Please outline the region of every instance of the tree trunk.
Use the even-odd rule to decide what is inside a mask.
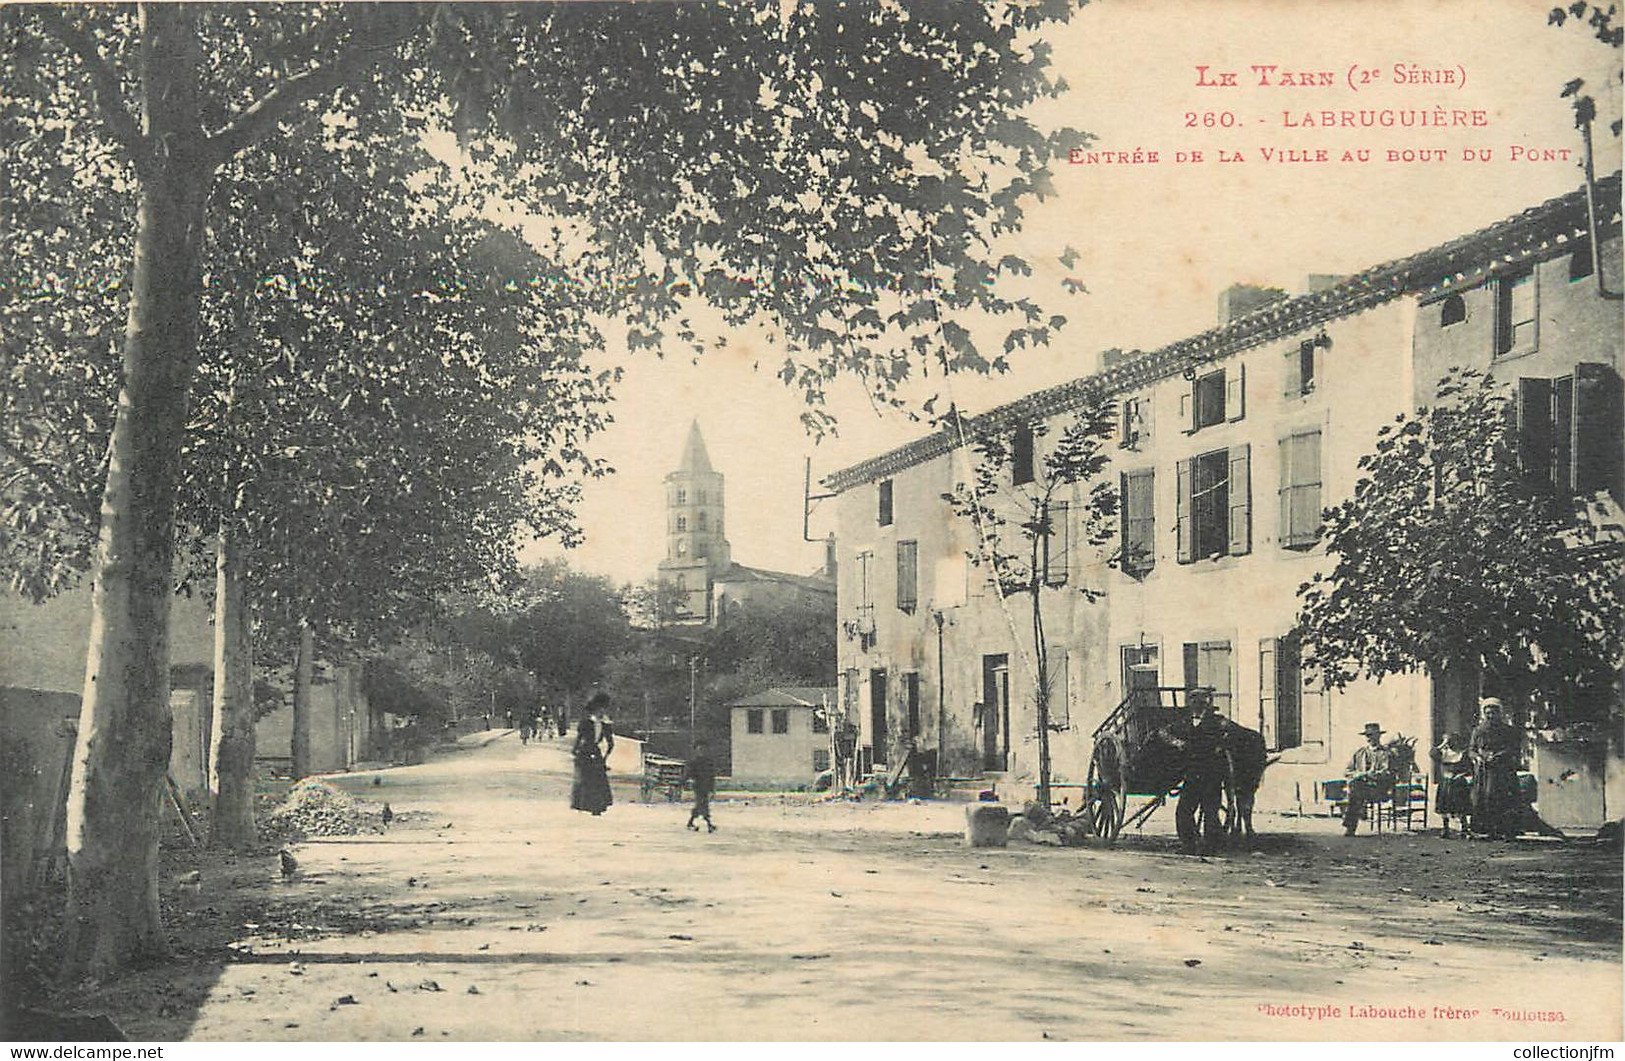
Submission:
[[[239,849],[251,845],[256,838],[253,804],[254,787],[255,717],[253,698],[251,613],[247,605],[238,546],[223,520],[217,542],[217,571],[215,619],[213,720],[209,764],[212,840],[217,845]]]
[[[109,453],[95,565],[85,684],[67,808],[68,897],[61,971],[65,979],[101,975],[166,947],[159,914],[157,868],[161,807],[171,748],[168,641],[176,483],[190,381],[196,353],[200,296],[199,262],[209,170],[194,153],[202,141],[197,115],[197,46],[189,8],[160,4],[140,10],[143,133],[156,146],[141,175],[136,238],[122,355],[123,382]]]
[[[1043,574],[1039,566],[1039,545],[1042,536],[1034,535],[1033,540],[1030,594],[1032,603],[1032,625],[1034,637],[1034,654],[1037,672],[1035,706],[1039,763],[1038,803],[1042,811],[1047,814],[1051,805],[1051,769],[1049,735],[1049,702],[1050,684],[1047,649],[1042,618],[1042,600]]]
[[[312,726],[311,695],[314,677],[314,632],[308,621],[300,626],[300,636],[295,667],[295,683],[291,741],[292,773],[297,780],[306,777],[311,773],[311,748]]]

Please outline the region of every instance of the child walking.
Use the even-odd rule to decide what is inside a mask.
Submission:
[[[693,743],[693,752],[685,768],[686,778],[693,786],[694,802],[687,825],[688,829],[697,831],[696,819],[703,818],[709,832],[716,832],[716,827],[711,819],[710,800],[714,788],[716,771],[703,740],[697,739]]]

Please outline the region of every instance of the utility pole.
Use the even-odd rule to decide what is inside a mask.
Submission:
[[[690,733],[692,742],[696,729],[698,690],[698,674],[701,655],[697,654],[690,657],[690,675],[691,679],[690,702]]]

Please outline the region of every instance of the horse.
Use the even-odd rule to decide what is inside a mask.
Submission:
[[[1225,831],[1231,838],[1250,837],[1255,836],[1252,819],[1257,789],[1267,768],[1280,760],[1280,756],[1269,756],[1263,734],[1226,718],[1223,724],[1221,741],[1227,764],[1225,783]]]

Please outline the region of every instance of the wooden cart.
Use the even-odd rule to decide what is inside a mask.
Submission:
[[[663,795],[666,802],[680,802],[683,796],[686,768],[686,761],[647,753],[643,755],[644,774],[641,786],[641,798],[643,802],[653,802],[657,793]]]
[[[1094,748],[1090,763],[1085,796],[1087,811],[1096,835],[1109,842],[1115,841],[1125,826],[1139,827],[1179,789],[1185,771],[1182,757],[1157,736],[1188,716],[1187,696],[1193,690],[1182,687],[1147,686],[1132,690],[1093,733]],[[1129,816],[1127,806],[1131,796],[1147,799]]]

